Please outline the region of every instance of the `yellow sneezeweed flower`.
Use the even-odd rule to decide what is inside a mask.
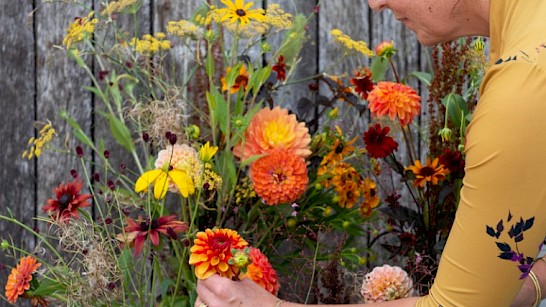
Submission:
[[[232,23],[239,22],[241,28],[243,28],[247,25],[253,20],[260,22],[263,22],[265,18],[263,9],[250,9],[254,3],[252,2],[244,3],[244,0],[234,0],[234,2],[230,0],[219,0],[227,7],[216,10],[222,16],[220,21],[223,22],[227,21],[228,23]]]
[[[95,25],[98,23],[98,19],[92,18],[95,12],[90,12],[87,17],[79,17],[75,18],[74,22],[70,24],[69,28],[67,30],[67,34],[64,38],[62,44],[65,45],[67,49],[70,49],[72,45],[90,37],[90,35],[94,33],[95,29]]]
[[[32,159],[34,157],[39,157],[44,149],[53,138],[56,134],[56,131],[49,120],[40,130],[37,138],[33,137],[29,138],[28,144],[30,148],[24,151],[22,155],[22,158]]]
[[[199,38],[203,36],[202,29],[195,24],[189,21],[185,20],[178,21],[169,21],[166,29],[167,33],[172,34],[170,35],[175,35],[181,38],[189,37],[194,38]]]
[[[210,142],[208,142],[204,145],[202,145],[199,151],[199,157],[201,161],[206,162],[210,161],[215,154],[218,150],[218,147],[216,146],[210,146]]]
[[[143,35],[142,39],[134,38],[132,39],[131,44],[135,49],[136,52],[143,55],[152,56],[160,51],[165,51],[171,49],[171,42],[165,39],[165,34],[161,32],[157,32],[155,36],[148,34]]]
[[[370,57],[374,56],[374,51],[370,50],[367,44],[363,41],[356,41],[351,38],[338,29],[331,30],[331,34],[334,38],[337,43],[349,50],[353,50],[358,52],[366,56]]]
[[[154,196],[156,199],[160,199],[164,198],[169,187],[169,179],[175,184],[183,197],[187,197],[195,192],[195,187],[192,179],[185,171],[178,169],[169,169],[166,168],[162,169],[156,169],[145,172],[138,178],[135,184],[135,190],[137,193],[146,192],[149,186],[153,184],[154,186]]]
[[[212,165],[208,163],[206,163],[204,168],[203,179],[203,189],[211,191],[212,190],[216,190],[220,188],[222,184],[222,177],[221,177],[212,169]]]
[[[137,3],[137,0],[121,0],[117,1],[114,1],[110,2],[106,8],[101,12],[102,15],[106,15],[110,16],[114,13],[119,13],[126,9],[128,7]]]

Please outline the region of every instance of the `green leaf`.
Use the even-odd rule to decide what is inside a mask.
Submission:
[[[244,167],[248,165],[262,157],[266,156],[266,154],[260,154],[258,155],[254,155],[250,157],[242,162],[241,163],[241,167]]]
[[[129,152],[133,152],[135,149],[132,137],[131,138],[131,133],[127,126],[120,120],[114,116],[114,115],[102,112],[98,112],[108,120],[109,124],[110,131],[112,135],[118,144],[125,148]]]
[[[206,73],[209,76],[214,76],[214,71],[215,65],[213,56],[212,52],[208,52],[206,59],[205,67]]]
[[[52,294],[65,293],[66,291],[66,285],[54,279],[46,278],[41,280],[40,279],[39,285],[35,290],[31,291],[29,291],[30,293],[29,294],[33,296],[51,296]]]
[[[372,78],[374,82],[377,82],[385,80],[385,76],[387,71],[389,67],[389,63],[386,59],[382,57],[376,56],[377,57],[373,57],[370,67],[370,69],[372,73]]]
[[[465,128],[468,124],[468,122],[466,119],[470,112],[467,105],[465,99],[460,95],[451,93],[442,99],[442,103],[445,107],[448,118],[456,127],[461,127]]]
[[[306,33],[305,28],[308,21],[307,17],[299,13],[294,19],[292,27],[287,31],[286,31],[282,42],[278,51],[276,52],[275,57],[282,55],[286,64],[287,62],[289,66],[292,66],[296,60],[301,50],[306,39]]]
[[[431,73],[416,71],[412,73],[407,77],[414,77],[416,78],[428,86],[430,86],[433,75]]]
[[[211,113],[211,117],[214,123],[219,125],[221,131],[226,135],[230,135],[228,129],[228,122],[229,118],[228,109],[228,105],[222,94],[215,88],[213,86],[211,94],[207,93],[207,100],[209,105],[209,109]]]
[[[94,145],[92,141],[86,134],[78,123],[68,115],[66,111],[61,111],[60,116],[72,127],[74,136],[81,142],[86,145],[94,149]]]

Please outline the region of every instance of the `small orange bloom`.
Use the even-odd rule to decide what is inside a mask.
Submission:
[[[294,153],[284,149],[276,149],[271,151],[265,156],[252,163],[250,171],[250,177],[253,183],[255,192],[269,205],[274,205],[294,201],[301,196],[304,192],[309,180],[306,165],[304,159]]]
[[[251,247],[250,250],[250,254],[251,264],[248,265],[246,273],[242,273],[240,277],[243,279],[248,277],[255,282],[274,295],[277,295],[280,285],[278,281],[277,273],[271,265],[267,258],[259,249]]]
[[[200,279],[206,279],[214,274],[218,274],[224,277],[231,278],[235,276],[239,273],[239,268],[235,265],[227,264],[233,256],[231,252],[232,249],[241,249],[249,245],[236,231],[229,229],[207,229],[203,232],[198,232],[194,241],[194,245],[190,249],[191,255],[188,263],[195,266],[195,274]]]
[[[414,89],[404,84],[383,81],[378,83],[368,95],[369,107],[372,115],[380,117],[388,115],[392,121],[397,117],[403,127],[412,122],[414,117],[420,113],[420,97]]]
[[[305,158],[311,154],[309,147],[311,139],[308,129],[303,122],[298,122],[294,114],[288,114],[288,110],[276,107],[272,109],[265,108],[257,112],[253,117],[245,133],[245,139],[244,143],[237,144],[233,150],[234,155],[240,158],[244,161],[254,155],[258,155],[266,153],[272,149],[285,149]]]
[[[32,275],[41,265],[34,257],[30,256],[25,257],[20,259],[19,263],[16,267],[12,269],[11,273],[8,277],[7,283],[5,287],[5,293],[6,297],[10,303],[15,304],[17,298],[25,293],[25,291],[30,289],[30,282],[33,278]]]
[[[231,87],[230,92],[231,94],[235,94],[238,93],[240,88],[244,90],[246,90],[248,83],[249,79],[249,75],[245,66],[246,65],[242,65],[239,71],[239,75],[236,78],[234,83]],[[227,91],[228,89],[228,85],[225,77],[221,78],[222,87],[222,91]],[[232,68],[229,66],[226,70],[226,75],[230,72]]]
[[[443,165],[439,163],[439,158],[436,158],[431,162],[430,158],[427,158],[426,165],[423,166],[419,160],[415,161],[414,165],[408,166],[405,170],[411,170],[415,174],[416,178],[414,181],[414,186],[423,188],[426,182],[430,182],[434,185],[437,185],[439,181],[443,180],[449,171],[445,169]]]

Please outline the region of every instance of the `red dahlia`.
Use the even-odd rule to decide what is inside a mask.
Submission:
[[[391,137],[387,135],[390,131],[389,127],[382,127],[378,124],[374,125],[376,126],[371,126],[368,131],[364,133],[363,139],[366,145],[366,149],[369,155],[374,158],[383,158],[387,156],[397,149],[398,145],[396,141]]]

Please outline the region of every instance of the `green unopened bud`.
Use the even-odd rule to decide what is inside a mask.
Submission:
[[[215,40],[216,36],[213,30],[210,30],[206,31],[204,36],[206,40],[210,42]]]
[[[267,42],[263,42],[261,45],[261,49],[263,53],[267,53],[271,51],[271,45]]]
[[[200,135],[200,129],[197,125],[193,125],[193,124],[186,128],[186,131],[188,135],[191,139],[198,139]]]
[[[347,221],[344,221],[342,224],[343,228],[346,229],[351,225],[351,222]]]
[[[323,217],[324,216],[326,217],[331,215],[333,211],[332,207],[328,206],[324,209],[323,213]]]
[[[364,257],[359,257],[359,264],[362,265],[366,265],[367,261],[368,260]]]
[[[232,249],[233,258],[232,258],[228,261],[229,263],[238,267],[242,269],[245,268],[251,263],[250,252],[249,248],[246,248],[242,249]]]
[[[294,218],[289,218],[287,221],[287,226],[291,228],[295,226],[297,223],[296,219]]]
[[[442,142],[445,142],[450,141],[453,133],[452,130],[446,127],[445,127],[439,131],[438,135],[441,136]]]
[[[0,246],[3,251],[9,248],[10,246],[9,242],[8,241],[4,239],[1,243]]]
[[[327,116],[331,119],[336,119],[338,116],[339,111],[338,108],[334,108],[328,112]]]
[[[458,146],[458,150],[461,152],[464,152],[465,150],[465,146],[463,144],[459,144]]]
[[[315,183],[314,187],[316,190],[320,190],[324,187],[319,183]]]

